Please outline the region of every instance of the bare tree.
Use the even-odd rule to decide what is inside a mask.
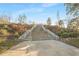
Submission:
[[[34,22],[33,20],[32,25],[35,25],[35,21]]]
[[[79,17],[72,19],[68,24],[67,28],[72,30],[79,31]]]
[[[59,27],[62,28],[64,27],[64,23],[63,20],[59,20],[58,23]]]
[[[18,20],[20,24],[25,24],[26,22],[26,15],[24,13],[23,15],[19,15]]]
[[[79,3],[66,3],[64,4],[66,7],[67,14],[69,14],[74,16],[79,15]]]
[[[0,23],[7,24],[9,24],[11,19],[11,17],[6,15],[2,15],[1,17],[0,15]]]
[[[48,17],[47,24],[48,25],[50,26],[51,24],[51,19],[52,18]]]
[[[67,15],[71,16],[75,16],[75,18],[72,18],[72,17],[69,19],[68,26],[67,26],[69,29],[76,30],[78,29],[79,31],[79,3],[65,3]]]

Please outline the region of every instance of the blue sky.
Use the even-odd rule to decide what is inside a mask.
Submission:
[[[43,3],[27,3],[23,4],[25,3],[21,4],[23,3],[15,4],[10,4],[12,3],[8,4],[0,4],[0,15],[8,15],[12,17],[12,21],[15,22],[17,22],[17,19],[18,15],[24,14],[28,17],[27,18],[26,22],[31,23],[33,21],[35,21],[37,23],[46,23],[46,22],[49,16],[50,17],[51,17],[52,24],[56,23],[57,19],[57,11],[59,11],[60,17],[62,19],[64,19],[66,17],[65,13],[66,15],[65,7],[63,3],[51,3],[53,4],[49,3],[51,4]]]

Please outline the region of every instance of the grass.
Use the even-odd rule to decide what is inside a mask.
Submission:
[[[13,30],[16,29],[16,28],[13,29],[12,27],[9,27],[8,25],[4,25],[3,24],[2,25],[0,24],[0,55],[2,53],[9,49],[20,42],[17,41],[20,35],[21,36],[23,34],[24,31],[21,30],[20,29],[25,29],[22,25],[19,25],[17,24],[17,28],[19,28],[19,26],[20,26],[20,29],[17,30]],[[31,29],[32,28],[32,25],[26,25],[26,29]],[[13,24],[14,26],[15,24]],[[21,28],[21,27],[23,27],[23,28]],[[19,30],[20,30],[20,33]],[[26,30],[25,31],[26,31]]]
[[[14,39],[15,40],[9,40],[8,42],[8,40],[0,43],[0,54],[9,49],[15,45],[19,43]]]
[[[64,39],[63,41],[68,44],[76,47],[79,48],[79,38],[77,39],[66,40]]]
[[[68,29],[64,28],[60,30],[57,30],[57,28],[53,28],[53,26],[52,27],[47,26],[47,27],[45,26],[47,29],[49,29],[51,32],[53,32],[58,35],[59,37],[63,39],[62,41],[68,44],[76,47],[79,48],[79,38],[76,37],[79,37],[79,32],[73,31],[72,30],[68,30]],[[70,39],[68,39],[69,37]],[[55,29],[55,30],[54,30]],[[57,30],[57,31],[56,30]],[[64,39],[63,38],[64,38]],[[66,40],[67,39],[67,40]]]
[[[4,37],[0,37],[0,43],[5,41],[5,38]]]

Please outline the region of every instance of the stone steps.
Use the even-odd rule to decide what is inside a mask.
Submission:
[[[30,40],[28,41],[33,40],[31,41],[40,40],[46,40],[55,39],[53,40],[58,39],[57,35],[56,35],[53,33],[44,28],[44,26],[42,25],[35,25],[32,29],[26,32],[18,39],[26,41],[24,40]]]

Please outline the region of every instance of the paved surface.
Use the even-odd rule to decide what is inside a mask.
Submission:
[[[24,41],[13,47],[9,50],[5,52],[2,54],[0,55],[5,55],[8,56],[6,55],[11,56],[9,55],[14,56],[75,56],[79,55],[79,49],[77,48],[66,44],[56,40],[52,40],[54,39],[52,38],[51,37],[48,33],[44,31],[41,25],[39,25],[35,27],[31,33],[32,34],[28,36],[31,37],[31,41]],[[30,38],[25,38],[28,39]]]
[[[36,25],[36,29],[35,27],[31,33],[32,39],[33,41],[40,40],[48,40],[50,38],[51,40],[51,38],[48,33],[43,30],[42,26],[38,25],[37,27]]]

